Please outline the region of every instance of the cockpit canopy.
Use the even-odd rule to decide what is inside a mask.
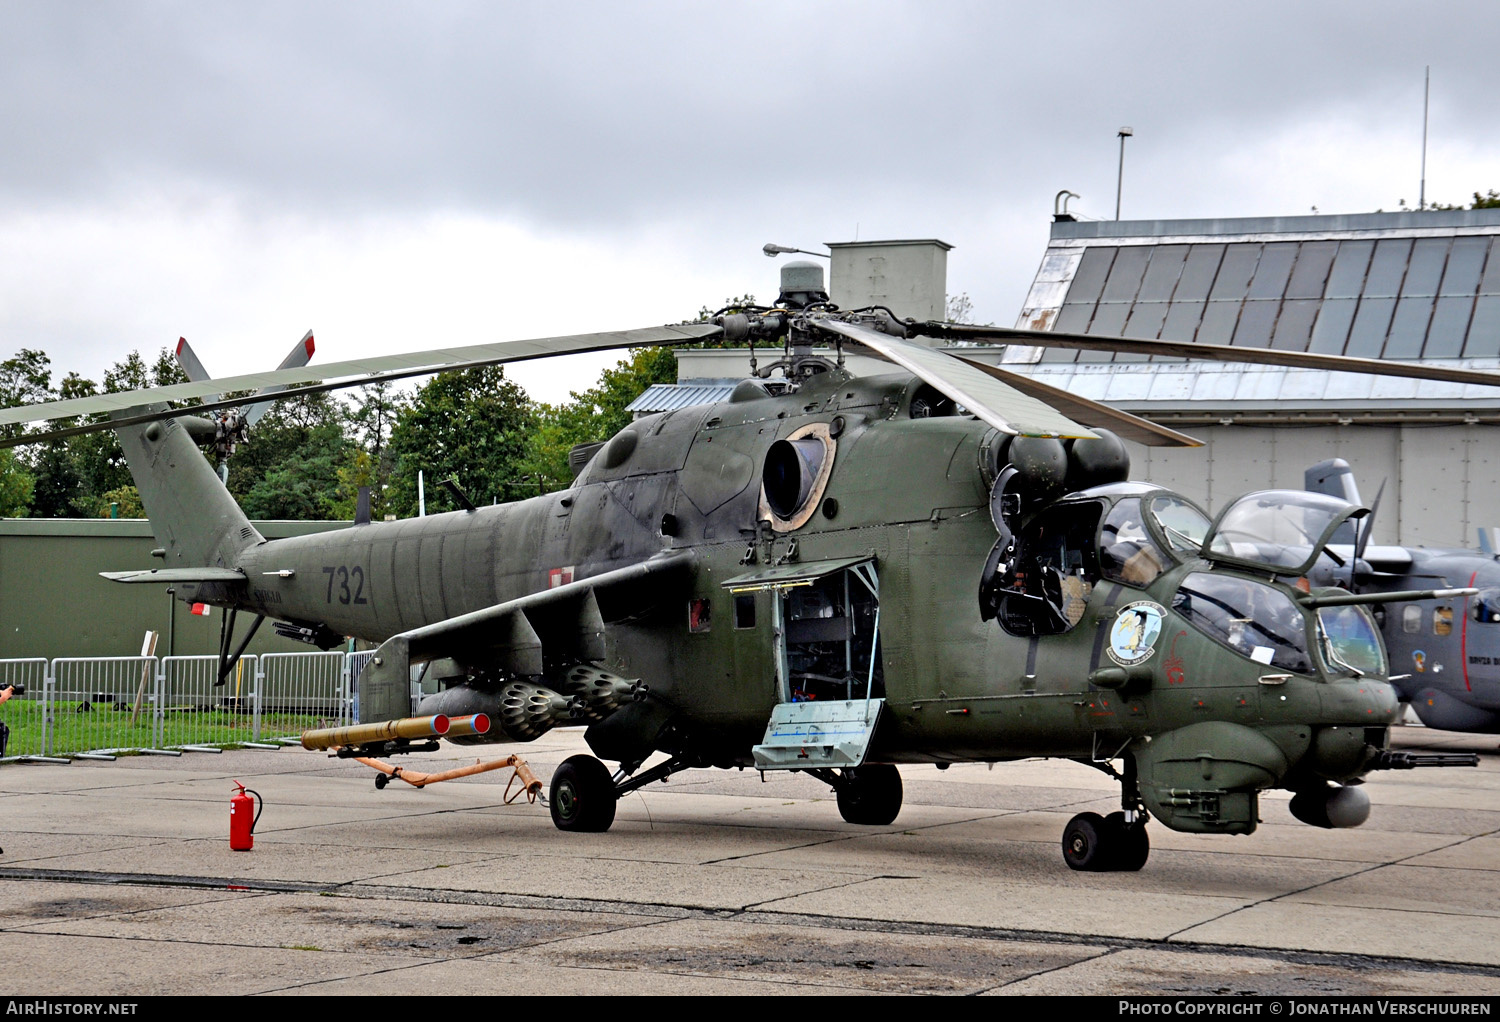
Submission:
[[[1175,493],[1139,483],[1119,482],[1076,491],[1030,518],[1015,536],[1015,559],[991,591],[995,615],[1006,630],[1017,635],[1059,634],[1080,624],[1092,592],[1102,579],[1144,588],[1171,567],[1196,558],[1210,524],[1207,516],[1187,499]],[[1003,549],[1003,542],[992,554],[992,562]]]
[[[1174,563],[1197,554],[1210,526],[1209,518],[1199,509],[1180,495],[1161,490],[1150,490],[1138,496],[1132,494],[1121,497],[1109,510],[1102,523],[1099,540],[1100,565],[1105,578],[1137,585],[1147,585]],[[1118,492],[1117,486],[1097,489]]]
[[[1232,502],[1220,512],[1201,547],[1201,556],[1212,562],[1262,570],[1271,569],[1276,575],[1305,575],[1341,524],[1367,516],[1369,510],[1334,497],[1297,490],[1271,490],[1249,493]]]

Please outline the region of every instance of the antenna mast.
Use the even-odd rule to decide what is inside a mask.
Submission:
[[[1428,114],[1430,87],[1430,65],[1424,69],[1424,99],[1422,145],[1421,168],[1421,177],[1419,187],[1419,211],[1425,209],[1425,170],[1428,129]]]

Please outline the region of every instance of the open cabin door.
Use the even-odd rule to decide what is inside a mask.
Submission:
[[[758,769],[852,768],[863,763],[884,703],[884,683],[879,644],[879,579],[873,554],[859,557],[781,565],[733,577],[722,584],[736,598],[767,590],[772,593],[772,635],[778,697],[762,743],[752,750]]]

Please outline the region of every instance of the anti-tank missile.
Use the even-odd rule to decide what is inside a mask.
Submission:
[[[490,718],[484,712],[452,717],[441,714],[304,732],[301,738],[302,745],[309,750],[324,750],[336,747],[349,747],[396,739],[420,739],[441,736],[449,738],[487,734],[491,726]]]
[[[304,732],[301,737],[301,744],[306,749],[315,751],[341,747],[357,746],[396,739],[424,739],[442,736],[448,733],[453,723],[447,715],[438,714],[430,716],[406,718],[334,728],[317,729]]]
[[[456,716],[449,718],[449,728],[443,737],[452,738],[475,735],[483,735],[489,732],[491,724],[489,716],[483,713],[476,713],[464,716]]]

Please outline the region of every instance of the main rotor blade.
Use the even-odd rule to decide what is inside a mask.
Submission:
[[[327,380],[318,387],[283,392],[282,396],[336,389],[562,354],[697,341],[720,335],[722,328],[709,324],[671,324],[641,329],[527,339],[368,358],[139,390],[104,394],[0,410],[0,425],[25,423],[124,410],[165,401],[192,400],[219,393]],[[21,443],[187,414],[240,404],[243,399],[205,404],[193,409],[156,412],[100,424],[21,439]]]
[[[861,344],[919,377],[1000,431],[1014,435],[1085,438],[1095,438],[1096,434],[1039,400],[944,352],[856,325],[832,319],[811,318],[806,321],[810,327],[841,335]]]
[[[907,330],[926,336],[948,339],[1016,343],[1032,346],[1180,357],[1192,360],[1206,360],[1401,377],[1488,386],[1500,386],[1500,372],[1464,369],[1426,364],[1214,344],[1140,339],[1089,334],[1059,333],[1018,328],[982,327],[934,322],[907,324]]]
[[[954,354],[956,358],[1024,393],[1035,397],[1064,414],[1087,425],[1109,428],[1123,439],[1149,446],[1166,447],[1195,447],[1204,445],[1203,441],[1132,414],[1040,382],[1028,377]]]

